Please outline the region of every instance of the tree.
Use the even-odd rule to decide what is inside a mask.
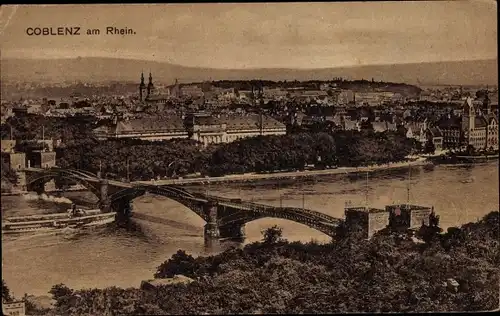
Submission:
[[[466,154],[469,155],[473,155],[475,152],[475,147],[472,145],[467,145],[466,150]]]
[[[49,292],[52,296],[52,298],[56,301],[55,306],[56,310],[58,314],[68,314],[68,309],[71,308],[71,302],[74,301],[74,291],[65,285],[61,283],[62,284],[57,284],[53,286]]]
[[[178,250],[169,260],[161,264],[157,269],[157,271],[154,276],[156,278],[170,278],[176,275],[184,275],[188,277],[196,277],[195,272],[195,260],[193,256],[189,255],[183,250]]]
[[[428,244],[430,245],[431,244],[435,241],[439,239],[439,235],[442,231],[442,230],[439,226],[439,220],[440,222],[439,216],[434,213],[433,209],[429,216],[429,225],[424,225],[423,223],[417,234],[420,237]]]
[[[51,295],[52,293],[52,298],[57,301],[61,299],[62,298],[67,297],[72,295],[74,291],[65,285],[61,283],[53,286],[49,292]]]
[[[2,280],[2,302],[6,302],[7,303],[12,301],[14,299],[11,297],[10,290],[6,284],[5,280],[3,278]]]
[[[6,180],[13,184],[17,184],[18,182],[18,177],[16,173],[13,169],[11,169],[9,165],[3,161],[1,163],[1,178],[2,180]]]
[[[266,229],[267,230],[262,231],[263,237],[263,242],[266,244],[273,244],[278,242],[282,240],[282,229],[276,225],[275,225],[271,227]]]
[[[424,153],[429,154],[433,154],[435,151],[435,146],[432,140],[432,138],[428,138],[426,142],[424,148]]]

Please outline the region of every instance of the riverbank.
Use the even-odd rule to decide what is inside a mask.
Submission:
[[[429,157],[429,160],[436,164],[475,164],[488,162],[498,160],[499,156],[498,154],[494,155],[476,155],[472,156],[460,155],[444,155]]]
[[[425,158],[421,157],[415,160],[404,162],[390,163],[382,165],[377,165],[358,167],[341,167],[333,169],[296,171],[286,172],[262,173],[252,173],[228,175],[217,177],[207,177],[168,179],[163,180],[137,181],[131,182],[131,184],[150,185],[186,185],[214,183],[226,183],[249,182],[255,182],[263,180],[277,180],[288,179],[307,178],[340,174],[353,174],[371,172],[393,169],[432,165],[434,163]],[[46,193],[54,193],[68,191],[85,191],[86,189],[81,185],[76,185],[64,190],[51,190]],[[23,195],[29,193],[26,191],[13,191],[11,192],[2,192],[0,196],[10,196]]]
[[[269,180],[292,179],[341,174],[353,174],[371,172],[383,170],[406,168],[411,167],[432,165],[433,163],[424,158],[420,158],[414,161],[392,163],[381,165],[376,165],[361,167],[342,167],[333,169],[317,170],[310,170],[287,172],[280,172],[264,174],[252,173],[233,175],[229,175],[218,177],[192,178],[188,179],[171,179],[163,180],[141,181],[132,182],[132,184],[163,185],[180,185],[195,184],[218,183],[243,182],[253,182],[261,180]]]
[[[205,177],[169,179],[145,181],[137,181],[131,182],[131,184],[150,185],[191,185],[213,183],[227,183],[250,182],[255,182],[263,180],[278,180],[304,178],[308,178],[341,174],[355,174],[413,167],[427,166],[439,164],[462,165],[490,162],[498,159],[498,155],[494,156],[488,156],[488,160],[480,159],[485,157],[479,157],[475,160],[469,161],[444,161],[440,160],[441,156],[430,156],[420,157],[409,161],[359,167],[341,167],[333,169],[296,171],[286,172],[260,173],[252,173],[228,175],[217,177]],[[63,190],[59,189],[47,191],[49,193],[58,193],[68,191],[86,191],[86,188],[79,184]],[[29,192],[23,191],[13,191],[11,192],[2,192],[0,196],[13,196],[26,194]]]

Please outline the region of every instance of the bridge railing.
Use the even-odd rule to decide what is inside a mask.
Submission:
[[[244,223],[260,218],[268,217],[272,217],[286,219],[301,223],[324,233],[330,236],[333,236],[335,232],[335,228],[341,223],[341,219],[336,219],[332,221],[325,222],[320,219],[307,216],[303,213],[285,212],[279,208],[275,208],[269,209],[262,209],[254,213],[249,213],[242,216],[235,215],[231,215],[225,218],[218,220],[218,226],[224,226],[229,225],[237,223]]]
[[[223,203],[226,205],[231,206],[237,208],[241,208],[243,207],[252,210],[257,211],[261,209],[276,209],[276,207],[274,206],[251,202],[241,200],[236,202],[235,199],[228,198],[215,196],[211,195],[212,196],[206,196]],[[291,211],[305,213],[311,216],[321,218],[326,221],[330,221],[339,220],[336,218],[323,213],[312,210],[294,207],[279,207],[278,209],[285,211]]]
[[[46,173],[63,174],[70,175],[76,177],[83,178],[87,180],[97,180],[96,176],[89,172],[73,169],[66,169],[58,167],[52,167],[48,168],[23,168],[22,170],[35,172]]]

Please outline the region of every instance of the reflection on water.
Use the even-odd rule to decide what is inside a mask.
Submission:
[[[164,197],[147,195],[134,200],[134,209],[137,215],[134,221],[138,226],[133,229],[102,228],[91,232],[76,235],[71,238],[61,235],[12,238],[3,238],[3,276],[16,296],[27,292],[39,295],[46,294],[53,284],[62,283],[75,288],[117,285],[123,287],[138,286],[143,279],[151,278],[157,266],[179,249],[184,249],[195,255],[203,253],[203,220],[185,207]],[[288,180],[270,181],[263,185],[250,184],[210,185],[200,189],[205,192],[228,197],[239,198],[279,206],[281,197],[283,206],[305,207],[339,217],[343,217],[344,202],[365,203],[366,196],[370,205],[380,208],[391,202],[406,202],[408,183],[410,187],[410,202],[425,205],[433,205],[441,218],[441,224],[444,228],[476,220],[491,211],[498,210],[498,162],[483,165],[467,166],[443,166],[412,168],[409,179],[407,169],[386,171],[370,174],[366,182],[366,174],[325,176],[300,182]],[[309,240],[327,241],[328,237],[301,224],[279,219],[261,219],[246,225],[247,243],[261,239],[261,230],[278,223],[283,229],[285,237],[291,240]],[[27,200],[20,197],[2,197],[2,216],[9,216],[30,214],[68,208],[68,204]],[[73,199],[96,198],[91,194],[72,192],[65,196]]]

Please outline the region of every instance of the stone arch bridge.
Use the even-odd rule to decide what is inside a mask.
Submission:
[[[115,211],[126,216],[130,213],[132,200],[147,193],[164,196],[169,198],[187,207],[201,217],[206,222],[205,229],[205,243],[211,243],[216,240],[223,240],[227,239],[241,241],[245,238],[244,228],[246,223],[259,219],[267,217],[286,219],[303,224],[322,232],[329,236],[334,237],[335,229],[343,220],[318,212],[301,208],[283,207],[278,207],[244,201],[240,199],[233,199],[198,193],[192,193],[180,187],[169,185],[159,185],[139,183],[131,183],[102,179],[90,172],[80,170],[55,168],[44,169],[36,168],[27,168],[22,170],[27,190],[43,194],[45,184],[54,179],[67,179],[79,183],[99,198],[99,208],[104,212]]]

